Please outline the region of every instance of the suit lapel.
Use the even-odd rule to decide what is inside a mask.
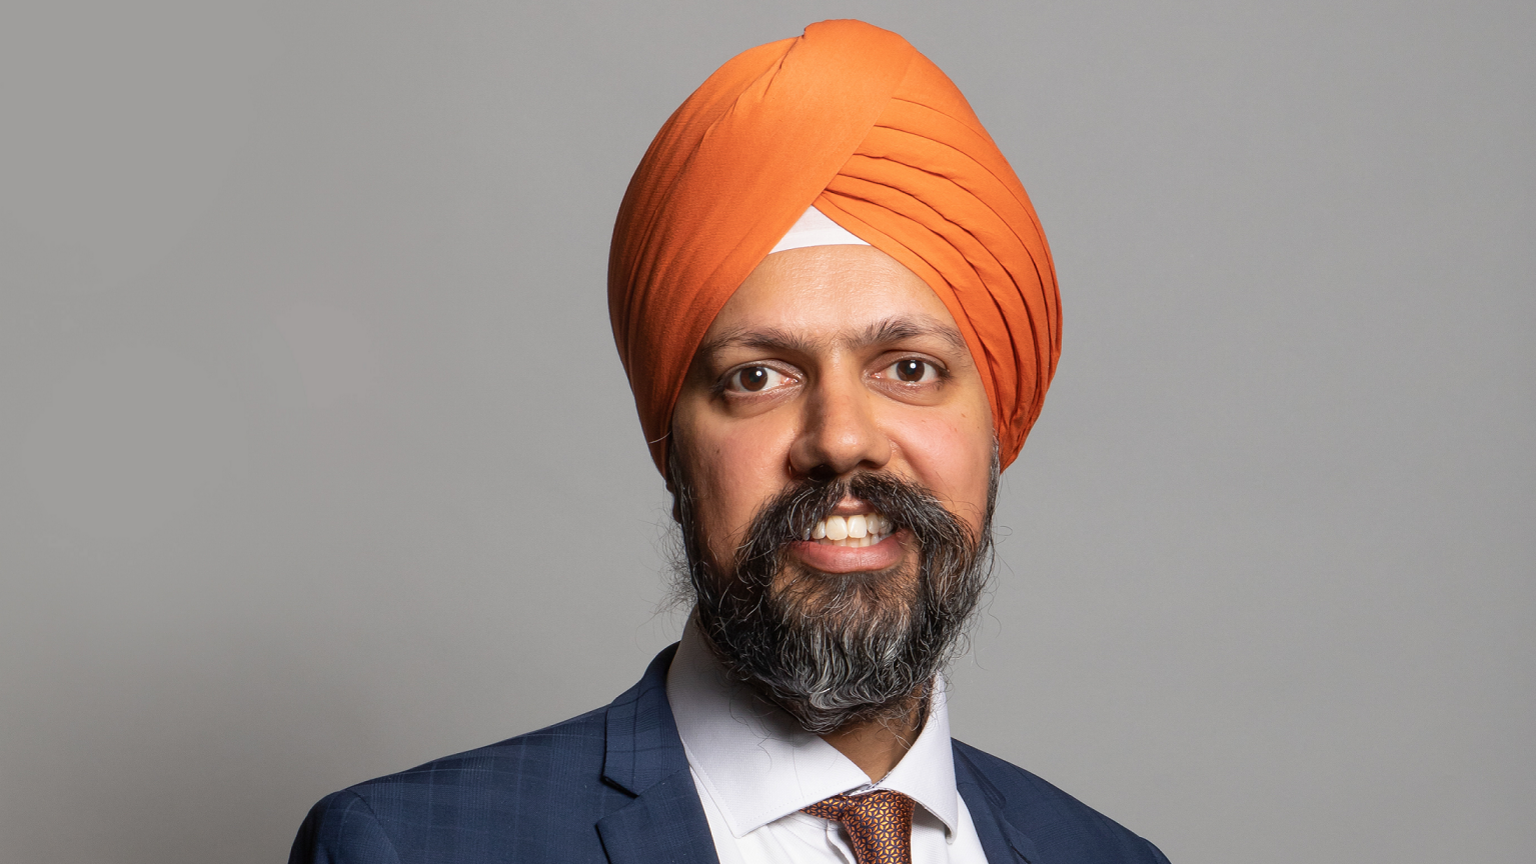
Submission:
[[[634,796],[634,800],[600,819],[596,826],[611,864],[640,864],[644,862],[676,862],[680,864],[718,864],[709,825],[696,791],[665,691],[666,674],[676,650],[675,644],[659,653],[639,682],[607,708],[604,780]]]
[[[652,786],[626,806],[599,820],[597,828],[610,864],[650,864],[654,862],[673,862],[677,864],[718,864],[712,837],[689,771],[685,769]]]
[[[969,760],[958,748],[954,748],[954,764],[957,788],[970,814],[989,864],[1005,864],[1022,861],[1031,864],[1045,864],[1032,841],[1006,819],[1005,800],[1000,791],[976,770]]]

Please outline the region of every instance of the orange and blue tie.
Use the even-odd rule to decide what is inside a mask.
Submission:
[[[911,798],[892,790],[878,790],[864,795],[838,795],[803,808],[802,812],[821,818],[842,823],[848,833],[857,864],[911,864],[911,831],[914,803]]]

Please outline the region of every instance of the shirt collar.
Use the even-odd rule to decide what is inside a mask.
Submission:
[[[668,673],[667,695],[691,769],[720,810],[733,835],[738,837],[826,798],[846,792],[888,789],[907,795],[939,819],[952,836],[958,824],[958,804],[943,678],[937,680],[922,731],[902,760],[878,784],[872,784],[861,769],[818,736],[804,731],[787,713],[760,697],[746,685],[730,678],[690,620]]]

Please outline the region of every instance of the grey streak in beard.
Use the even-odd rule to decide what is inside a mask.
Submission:
[[[791,714],[807,731],[823,734],[856,722],[900,720],[910,715],[914,698],[925,698],[936,675],[964,649],[964,632],[989,582],[992,560],[992,517],[1000,471],[995,450],[982,531],[974,533],[921,486],[887,473],[861,473],[843,481],[795,483],[762,507],[754,518],[729,574],[719,573],[711,563],[696,523],[694,494],[679,459],[667,459],[681,541],[679,594],[691,593],[702,633],[728,671]],[[803,539],[850,492],[911,533],[921,551],[915,573],[902,572],[903,566],[870,573],[832,574],[811,570],[785,554],[790,543]]]

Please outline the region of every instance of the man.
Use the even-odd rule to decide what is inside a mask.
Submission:
[[[991,517],[998,473],[1015,458],[1039,409],[1059,353],[1059,304],[1049,250],[1023,187],[950,80],[898,36],[853,20],[811,25],[802,37],[753,48],[726,63],[670,117],[642,161],[621,206],[611,250],[609,295],[612,325],[653,456],[673,495],[695,607],[680,643],[659,655],[638,684],[607,707],[552,727],[338,792],[315,806],[294,844],[292,862],[879,862],[1165,862],[1155,847],[1025,771],[949,739],[943,674],[988,575]]]

